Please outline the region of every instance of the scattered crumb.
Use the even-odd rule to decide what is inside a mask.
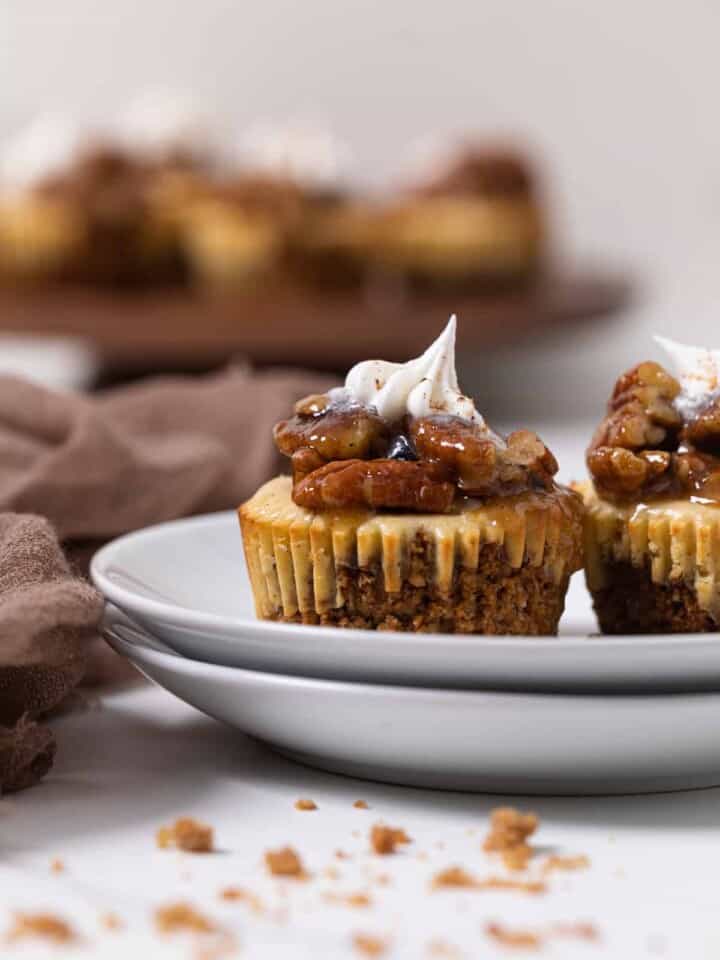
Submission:
[[[355,893],[347,896],[346,901],[349,906],[365,908],[372,906],[372,899],[367,893]]]
[[[301,798],[295,801],[294,808],[300,811],[313,811],[318,809],[316,803],[311,799]]]
[[[424,862],[428,860],[428,856],[427,852],[423,851],[420,851],[417,855],[417,860]]]
[[[543,881],[527,881],[515,880],[504,877],[491,877],[483,879],[478,879],[463,868],[458,866],[452,866],[436,874],[432,882],[433,889],[450,888],[462,888],[483,891],[513,891],[534,894],[546,893],[547,888]]]
[[[8,942],[31,938],[47,940],[59,944],[64,944],[76,941],[78,938],[71,926],[64,920],[56,915],[47,913],[16,913],[11,927],[6,938]]]
[[[385,886],[390,885],[391,881],[390,876],[386,873],[380,873],[374,877],[374,882],[381,886]]]
[[[347,860],[351,859],[350,855],[341,849],[337,849],[334,855],[336,859],[341,860]]]
[[[397,845],[410,843],[411,839],[402,828],[394,828],[379,824],[373,826],[370,835],[370,841],[372,849],[375,853],[383,855],[394,853]]]
[[[291,847],[287,846],[276,851],[267,851],[265,854],[265,863],[271,874],[278,876],[289,876],[299,878],[303,878],[307,876],[303,867],[302,861],[296,852]]]
[[[259,897],[255,894],[243,888],[237,887],[226,887],[220,893],[220,898],[227,902],[241,902],[247,904],[254,913],[259,914],[263,912],[263,904]]]
[[[542,869],[545,874],[554,870],[570,871],[587,868],[590,864],[589,858],[585,855],[569,856],[564,856],[552,855],[547,858],[544,863]]]
[[[366,801],[359,799],[361,800],[357,800],[353,803],[353,807],[357,809],[361,809],[366,810],[370,808]]]
[[[206,917],[189,904],[181,902],[177,902],[158,908],[155,912],[155,923],[158,930],[163,933],[189,932],[204,933],[211,933],[216,931],[215,925]]]
[[[526,868],[533,851],[526,841],[536,831],[539,824],[538,817],[533,813],[523,813],[511,807],[502,807],[492,810],[490,820],[490,830],[483,843],[483,849],[488,852],[500,852],[506,867],[512,870],[522,870]]]
[[[523,844],[500,851],[500,855],[505,866],[508,870],[521,871],[526,869],[533,853],[532,848],[527,844]]]
[[[213,828],[189,817],[177,819],[172,826],[162,826],[156,833],[157,846],[161,849],[175,847],[186,852],[199,853],[206,853],[213,852]]]
[[[491,923],[486,925],[485,931],[487,936],[498,944],[505,947],[520,949],[537,950],[541,948],[542,944],[542,939],[538,934],[531,931],[518,929],[509,929],[496,923]]]
[[[358,838],[361,836],[361,832],[356,829],[351,832],[352,837]]]
[[[470,888],[474,887],[477,881],[475,877],[463,868],[458,866],[454,866],[446,869],[435,875],[432,882],[433,888],[457,887]]]
[[[61,859],[57,858],[51,861],[50,868],[51,872],[55,874],[59,874],[65,872],[65,864]]]
[[[355,934],[353,938],[353,946],[356,951],[368,957],[381,957],[387,952],[388,944],[385,940],[372,935],[362,934]]]
[[[121,929],[123,925],[118,915],[112,912],[107,912],[100,917],[100,923],[103,928],[109,931],[116,931]]]
[[[337,881],[340,877],[340,871],[333,864],[323,871],[325,877],[333,881]]]

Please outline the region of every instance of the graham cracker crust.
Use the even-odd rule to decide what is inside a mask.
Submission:
[[[337,571],[338,584],[344,603],[319,615],[314,612],[297,613],[289,617],[279,614],[272,618],[285,622],[408,632],[448,632],[484,634],[555,635],[563,611],[569,576],[557,582],[543,568],[525,564],[516,569],[509,564],[503,548],[495,544],[486,544],[481,547],[477,569],[456,568],[449,591],[441,591],[435,585],[435,562],[433,544],[418,535],[410,547],[410,563],[408,573],[397,592],[386,592],[384,573],[379,563],[366,569],[339,564]]]
[[[631,563],[615,562],[604,566],[604,587],[592,590],[594,608],[602,631],[607,634],[677,633],[692,632],[717,632],[720,626],[699,604],[696,592],[682,580],[674,580],[661,583],[652,582],[649,566],[635,566]]]

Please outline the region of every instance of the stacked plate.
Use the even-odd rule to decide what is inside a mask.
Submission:
[[[532,794],[620,793],[689,788],[720,784],[720,642],[712,635],[599,637],[581,577],[574,579],[559,638],[540,638],[405,634],[269,623],[256,620],[236,515],[224,513],[163,524],[120,538],[99,551],[92,564],[93,580],[109,601],[104,632],[109,643],[152,680],[200,710],[305,763],[354,776],[417,786]]]

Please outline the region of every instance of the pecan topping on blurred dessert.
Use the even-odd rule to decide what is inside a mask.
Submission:
[[[682,404],[680,383],[656,362],[644,362],[619,377],[609,402],[607,415],[596,432],[587,455],[588,466],[598,493],[608,500],[620,503],[674,496],[679,497],[696,495],[705,499],[720,499],[720,397],[710,394],[690,406]]]
[[[326,395],[307,397],[296,405],[294,417],[277,424],[274,435],[279,450],[292,459],[294,503],[312,510],[358,506],[438,513],[451,512],[457,497],[501,497],[533,490],[552,490],[558,463],[536,434],[521,429],[504,440],[491,431],[470,400],[459,392],[454,367],[455,317],[445,331],[423,356],[404,365],[371,360],[357,365],[349,374],[345,386]]]

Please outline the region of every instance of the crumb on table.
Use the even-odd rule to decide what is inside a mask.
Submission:
[[[155,912],[155,923],[158,930],[163,933],[189,932],[204,933],[211,933],[217,931],[214,923],[188,903],[182,902],[176,902],[158,908]]]
[[[62,918],[54,914],[41,912],[35,913],[17,912],[14,917],[13,923],[6,937],[8,942],[32,938],[47,940],[59,944],[75,942],[78,938],[72,927]]]
[[[254,913],[258,914],[263,912],[263,905],[261,900],[256,894],[241,887],[227,887],[220,891],[220,898],[227,902],[238,902],[247,904]]]
[[[122,922],[117,914],[110,912],[106,912],[101,916],[100,921],[103,928],[109,931],[119,931],[122,927]]]
[[[55,874],[59,874],[65,872],[65,865],[62,859],[56,858],[51,861],[50,868],[51,872]]]
[[[295,809],[302,811],[313,811],[318,809],[316,803],[312,799],[304,798],[299,798],[294,805]]]
[[[539,950],[542,945],[542,938],[538,933],[521,929],[510,929],[497,923],[488,923],[485,928],[486,935],[497,944],[510,948],[532,950]]]
[[[157,846],[161,849],[166,849],[172,847],[191,853],[209,853],[214,851],[213,838],[213,828],[190,817],[185,817],[177,819],[173,825],[161,827],[156,834]]]
[[[370,834],[370,841],[372,850],[378,854],[385,855],[394,853],[397,845],[410,843],[411,839],[402,828],[394,828],[386,826],[382,824],[377,824],[372,827]]]
[[[362,800],[363,799],[359,799],[353,802],[353,807],[357,809],[361,809],[366,810],[370,808],[366,801]]]
[[[353,936],[353,946],[356,951],[368,957],[379,957],[384,955],[388,949],[388,944],[386,940],[373,935],[358,933]]]
[[[432,883],[432,889],[453,888],[462,888],[480,891],[513,891],[532,894],[540,894],[546,892],[547,888],[545,882],[533,880],[517,880],[505,877],[497,877],[493,876],[480,880],[461,866],[452,866],[434,875]]]
[[[537,830],[539,823],[538,817],[533,813],[523,813],[512,807],[502,807],[492,810],[490,820],[490,829],[483,843],[483,850],[500,853],[506,868],[513,870],[522,870],[526,868],[533,852],[527,840]]]
[[[292,847],[287,846],[275,851],[267,851],[264,858],[267,867],[271,874],[278,876],[287,876],[299,878],[304,878],[306,875],[301,859],[297,853]]]

